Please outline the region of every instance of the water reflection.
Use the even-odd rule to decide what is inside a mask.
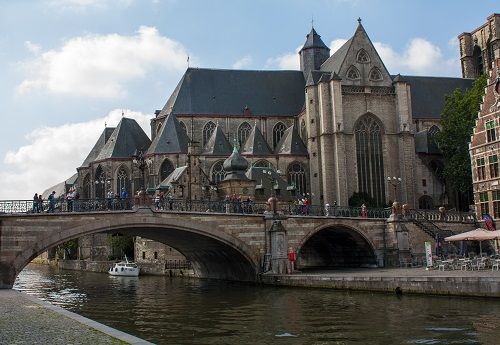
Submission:
[[[73,271],[62,271],[48,267],[31,265],[22,272],[15,284],[16,288],[100,322],[159,344],[389,344],[499,344],[500,334],[500,301],[487,299],[409,296],[400,297],[384,294],[343,292],[330,290],[274,288],[226,282],[174,279],[166,277],[145,276],[141,277],[114,277],[103,274]]]

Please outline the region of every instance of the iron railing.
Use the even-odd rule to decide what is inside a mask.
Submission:
[[[199,200],[165,199],[160,201],[149,198],[141,199],[133,198],[124,199],[115,198],[111,199],[83,199],[73,200],[57,199],[52,203],[46,200],[40,203],[29,200],[18,200],[0,201],[0,214],[23,214],[46,213],[81,212],[107,212],[132,210],[134,206],[149,205],[154,210],[160,212],[200,212],[242,214],[263,214],[270,209],[267,203],[248,201],[205,201]],[[308,206],[279,202],[277,208],[279,213],[290,216],[312,216],[354,218],[388,218],[391,213],[391,208],[368,208],[363,213],[360,207],[336,206],[324,206],[314,205]],[[443,214],[438,211],[422,210],[414,210],[410,209],[405,212],[404,218],[411,221],[425,223],[430,229],[437,221],[475,223],[476,219],[474,213],[456,212],[448,211]]]
[[[20,200],[0,201],[0,213],[8,214],[49,213],[76,212],[114,211],[131,210],[134,204],[133,199],[79,199],[77,200],[56,200],[52,202],[45,200],[41,202],[35,202],[32,200]]]

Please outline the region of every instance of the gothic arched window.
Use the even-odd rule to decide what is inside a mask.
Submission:
[[[358,70],[355,66],[350,66],[347,72],[347,78],[352,80],[356,80],[360,79],[360,74]]]
[[[161,182],[167,178],[174,170],[174,166],[172,162],[167,158],[162,163],[160,167],[160,182]]]
[[[307,192],[306,181],[306,171],[303,165],[298,162],[294,162],[288,166],[287,173],[287,178],[289,186],[295,186],[296,193],[299,195],[303,195]]]
[[[116,178],[117,186],[117,193],[122,193],[120,192],[124,189],[130,197],[131,194],[130,187],[130,179],[128,170],[125,166],[121,166],[118,170]]]
[[[302,142],[307,143],[307,129],[306,124],[304,119],[302,119],[301,124],[300,130]]]
[[[268,161],[263,159],[256,161],[253,165],[253,167],[267,168],[271,168],[274,169],[273,165]]]
[[[91,199],[91,185],[90,174],[88,174],[84,177],[82,187],[82,199]]]
[[[208,142],[214,131],[216,127],[216,124],[211,121],[210,121],[204,126],[203,131],[203,146],[205,146]]]
[[[188,135],[187,128],[184,122],[180,121],[179,122],[179,123],[181,127],[181,128],[186,134],[187,135]]]
[[[377,120],[373,115],[367,114],[359,119],[355,127],[356,152],[358,183],[358,191],[362,193],[366,193],[376,201],[377,206],[382,206],[385,202],[385,185],[383,161],[382,134],[381,126]]]
[[[242,145],[245,143],[252,129],[251,125],[248,123],[246,122],[244,122],[239,126],[238,131],[238,136],[239,144]]]
[[[368,54],[364,49],[360,49],[358,53],[357,54],[357,62],[362,63],[368,63],[370,62],[370,58]]]
[[[277,122],[273,129],[273,149],[275,149],[277,145],[278,144],[287,128],[286,125],[281,122]]]
[[[95,173],[95,198],[98,199],[103,199],[105,198],[106,190],[107,179],[106,174],[103,169],[101,165],[99,165],[96,170]]]
[[[382,76],[381,72],[380,72],[379,68],[375,67],[373,67],[370,72],[369,77],[370,80],[375,81],[380,81],[383,79]]]
[[[217,183],[222,182],[220,181],[224,180],[226,172],[225,171],[223,167],[223,161],[221,160],[216,162],[215,162],[212,167],[211,172],[212,182]]]

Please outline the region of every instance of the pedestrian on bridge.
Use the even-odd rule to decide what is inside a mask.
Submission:
[[[52,192],[48,198],[49,207],[47,212],[50,213],[54,213],[55,209],[55,205],[56,201],[55,194],[57,192],[53,191]]]
[[[38,199],[38,212],[43,212],[44,210],[43,201],[42,194],[39,194]]]
[[[35,193],[33,199],[32,212],[34,213],[38,213],[40,212],[39,210],[38,199],[38,195],[39,194]]]

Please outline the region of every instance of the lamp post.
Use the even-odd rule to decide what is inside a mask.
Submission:
[[[96,186],[96,191],[95,196],[96,198],[101,197],[99,198],[104,198],[106,197],[106,193],[108,190],[110,186],[111,181],[108,179],[105,178],[107,177],[103,174],[99,175],[101,176],[96,177],[96,179],[94,182]],[[103,194],[98,196],[97,189],[98,189],[101,184],[101,186]]]
[[[393,187],[394,191],[394,202],[396,202],[397,196],[397,191],[398,185],[400,185],[402,181],[401,177],[392,177],[388,176],[387,179],[388,183]]]
[[[142,179],[142,183],[141,190],[145,192],[145,170],[147,166],[147,163],[145,159],[142,151],[140,151],[138,155],[134,155],[133,158],[133,163],[141,172]]]
[[[263,170],[263,175],[270,180],[271,184],[271,197],[268,199],[268,203],[272,214],[276,214],[277,202],[275,187],[277,180],[277,179],[274,175],[272,170]],[[281,174],[281,170],[277,170],[275,174]]]

